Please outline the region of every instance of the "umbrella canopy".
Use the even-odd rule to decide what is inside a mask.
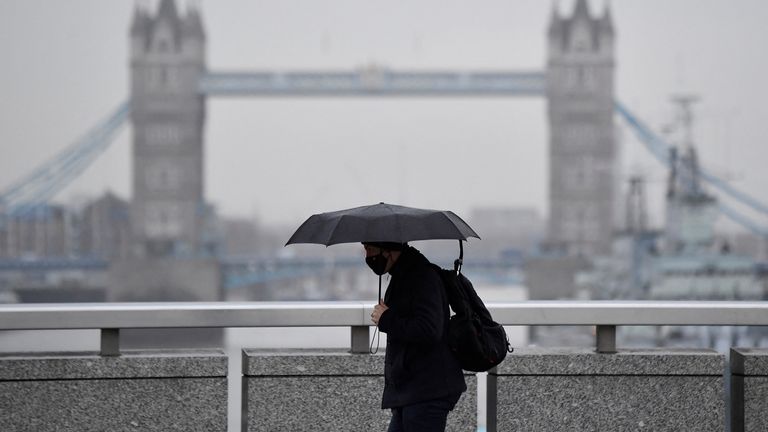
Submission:
[[[465,240],[470,237],[480,238],[470,226],[454,213],[450,211],[423,209],[414,208],[383,203],[378,204],[313,215],[302,224],[285,245],[301,243],[321,244],[328,246],[341,243],[380,242],[389,242],[404,243],[417,240],[448,239]]]

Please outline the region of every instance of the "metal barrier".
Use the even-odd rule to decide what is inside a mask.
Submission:
[[[374,302],[163,302],[155,303],[11,304],[0,305],[0,330],[101,329],[101,354],[107,356],[119,355],[119,329],[142,328],[182,328],[275,327],[351,327],[351,351],[355,353],[368,353],[370,318]],[[628,325],[647,326],[670,325],[693,326],[768,326],[768,302],[701,302],[601,301],[527,301],[507,303],[491,303],[487,305],[496,320],[505,325],[596,326],[596,351],[606,353],[616,352],[616,327]]]

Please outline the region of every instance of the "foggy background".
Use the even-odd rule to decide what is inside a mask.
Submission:
[[[205,194],[222,216],[248,217],[269,225],[295,226],[311,214],[383,201],[421,207],[451,209],[466,218],[472,208],[492,206],[530,206],[547,217],[547,132],[545,98],[209,98],[205,138]],[[208,66],[211,71],[302,69],[348,70],[375,65],[397,69],[506,70],[545,70],[546,33],[554,2],[537,0],[497,1],[373,1],[225,0],[199,3],[207,36]],[[704,166],[763,202],[767,201],[768,111],[764,99],[768,92],[768,57],[764,55],[768,33],[768,3],[761,0],[616,0],[609,2],[616,32],[616,97],[657,131],[673,117],[670,94],[697,93],[695,137]],[[67,0],[5,0],[0,3],[0,137],[0,190],[73,142],[128,97],[128,35],[134,1]],[[92,166],[56,198],[60,202],[96,197],[108,189],[130,198],[130,126]],[[660,225],[665,173],[619,121],[625,180],[631,173],[645,173],[652,225]],[[606,1],[591,1],[593,14],[602,13]],[[570,13],[573,1],[559,1],[557,7]]]
[[[205,196],[223,219],[240,218],[230,225],[237,248],[249,252],[262,238],[237,234],[253,232],[252,222],[271,235],[268,247],[290,254],[296,247],[281,248],[292,230],[311,214],[386,201],[416,207],[452,209],[479,230],[503,219],[499,233],[513,220],[518,233],[542,232],[548,212],[548,127],[545,98],[457,98],[299,98],[208,97],[205,130]],[[545,71],[547,31],[554,6],[570,16],[573,0],[400,1],[390,0],[211,0],[178,2],[182,12],[190,2],[200,8],[207,39],[207,62],[210,72],[271,70],[347,71],[373,67],[407,70]],[[610,8],[616,33],[616,97],[658,133],[675,119],[670,95],[697,94],[702,101],[695,105],[694,138],[704,167],[762,202],[768,202],[768,106],[768,55],[768,3],[764,0],[611,0]],[[129,0],[1,0],[0,9],[0,192],[69,146],[129,97],[129,30],[136,2]],[[208,297],[197,300],[373,299],[377,280],[359,259],[358,266],[341,267],[335,275],[274,284],[252,283],[241,290],[223,288],[187,270],[200,265],[157,267],[145,272],[143,260],[122,275],[135,276],[149,298],[175,299],[169,287],[151,285],[139,277],[145,274],[183,274]],[[530,298],[578,298],[590,283],[600,289],[600,264],[584,283],[586,266],[575,258],[531,259],[527,268],[495,257],[506,279],[494,280],[497,268],[470,275],[486,301],[520,301]],[[132,131],[127,126],[104,154],[56,198],[56,202],[75,207],[111,191],[130,202]],[[667,174],[617,118],[623,187],[633,173],[645,176],[652,229],[661,227]],[[239,370],[238,347],[305,345],[347,346],[348,330],[323,339],[310,332],[228,330],[215,341],[229,348],[231,370]],[[69,349],[97,347],[96,332],[64,338],[57,335],[42,340],[6,331],[0,349],[9,350],[49,349],[56,342]],[[530,341],[545,346],[595,343],[587,328],[561,333],[545,327],[530,335]],[[87,273],[77,282],[105,297],[107,267]],[[45,293],[71,301],[80,287],[55,278]],[[230,428],[239,423],[239,380],[230,377]],[[766,299],[765,277],[758,281],[755,261],[748,261],[749,269],[739,276]],[[489,235],[479,244],[495,252],[506,249],[519,239]],[[457,242],[429,242],[454,258]],[[607,0],[591,0],[592,15],[602,15]],[[530,334],[517,330],[513,344],[526,347]],[[19,287],[35,293],[39,280],[21,280]],[[618,264],[615,274],[627,286],[629,272]],[[765,333],[747,336],[757,344],[768,339]],[[139,1],[142,6],[155,12],[157,1]],[[764,227],[767,218],[745,211]],[[596,299],[616,294],[593,289]],[[241,268],[234,270],[271,270],[243,264]],[[721,218],[721,228],[736,229]],[[221,280],[218,268],[207,273]],[[702,334],[684,336],[700,342]],[[641,333],[644,343],[657,342]],[[723,291],[739,291],[723,283]],[[345,246],[330,248],[345,253]]]

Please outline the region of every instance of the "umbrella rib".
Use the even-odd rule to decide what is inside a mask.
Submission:
[[[341,222],[342,219],[346,217],[346,215],[342,215],[335,220],[335,223],[332,229],[330,230],[328,238],[326,240],[326,245],[329,246],[336,243],[331,243],[333,237],[337,228]]]
[[[461,240],[466,240],[470,237],[480,238],[468,224],[462,219],[454,213],[446,211],[441,211],[439,214],[450,222],[450,224],[458,235],[464,238],[458,238]],[[457,221],[467,227],[472,234],[468,235],[465,235],[462,229],[457,226]],[[452,216],[459,220],[455,221]]]
[[[402,233],[403,231],[399,214],[394,211],[390,205],[387,205],[386,209],[391,213],[395,221],[394,227],[395,233],[396,238],[401,240],[400,243],[404,243],[407,241],[402,241],[403,237]]]

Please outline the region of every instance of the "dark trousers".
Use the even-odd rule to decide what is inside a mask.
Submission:
[[[387,432],[444,432],[448,413],[453,409],[458,400],[461,395],[459,395],[422,402],[392,409],[392,415]]]

